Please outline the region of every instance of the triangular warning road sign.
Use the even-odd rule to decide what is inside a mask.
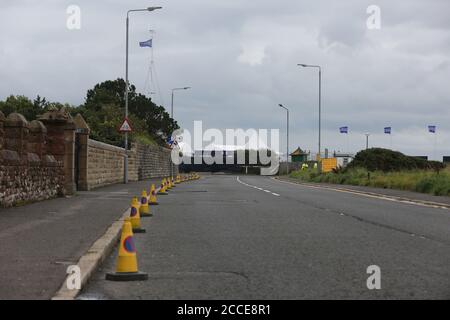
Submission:
[[[128,119],[126,118],[125,118],[122,124],[119,129],[120,132],[131,132],[132,130],[132,128],[130,124]]]

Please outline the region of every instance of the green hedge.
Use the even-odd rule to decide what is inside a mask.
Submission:
[[[422,159],[405,155],[399,152],[380,148],[371,148],[373,149],[364,150],[357,153],[353,161],[348,165],[347,169],[364,168],[370,171],[375,171],[379,170],[385,172],[406,170],[425,169],[442,170],[445,166],[443,163],[435,161],[429,161]]]
[[[450,167],[445,170],[440,171],[428,170],[410,170],[391,172],[376,171],[370,172],[363,168],[356,168],[339,171],[335,173],[331,172],[322,174],[313,169],[295,171],[289,176],[307,182],[316,182],[365,186],[413,191],[441,196],[450,196]]]

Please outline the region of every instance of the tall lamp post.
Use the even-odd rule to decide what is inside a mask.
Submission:
[[[173,88],[172,90],[171,97],[171,118],[174,119],[174,92],[176,91],[183,90],[187,90],[192,88],[190,87],[181,87],[177,88]],[[171,178],[173,175],[173,164],[171,158],[170,161],[170,170]]]
[[[318,144],[318,152],[320,158],[321,152],[321,86],[322,86],[321,82],[322,74],[322,70],[321,66],[317,65],[298,64],[298,66],[306,68],[317,68],[319,72],[319,125]]]
[[[284,106],[281,104],[279,104],[279,106],[287,111],[287,130],[286,128],[287,133],[287,137],[286,152],[287,157],[286,161],[287,165],[287,174],[289,174],[289,109]]]
[[[126,65],[125,67],[126,71],[125,82],[126,80],[125,97],[125,118],[128,118],[128,97],[129,89],[128,72],[129,50],[129,16],[131,12],[149,11],[150,12],[155,10],[162,9],[162,7],[149,7],[142,9],[136,9],[128,10],[126,20]],[[127,184],[128,182],[128,132],[125,132],[124,145],[125,150],[124,163],[124,183]]]
[[[370,149],[369,148],[369,140],[370,134],[368,133],[365,134],[366,138],[366,150]]]
[[[192,88],[190,87],[181,87],[179,88],[174,88],[172,89],[171,102],[171,117],[173,120],[173,115],[174,99],[174,92],[180,90],[187,90]]]

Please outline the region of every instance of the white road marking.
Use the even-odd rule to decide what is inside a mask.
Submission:
[[[261,191],[272,194],[273,195],[278,197],[281,195],[268,190],[252,185],[248,184],[240,180],[239,176],[235,178],[239,183],[248,187],[250,187],[258,190]]]
[[[344,193],[348,193],[361,196],[366,197],[401,203],[419,206],[434,208],[449,210],[450,208],[445,205],[446,204],[435,203],[419,202],[419,200],[406,199],[389,196],[381,194],[360,192],[354,190],[342,188],[335,188],[326,186],[322,186],[312,185],[304,183],[298,183],[287,181],[280,180],[275,178],[270,179],[283,183],[310,188],[334,191]]]

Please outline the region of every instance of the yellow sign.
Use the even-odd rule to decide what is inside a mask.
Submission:
[[[321,160],[321,164],[322,172],[330,172],[334,169],[337,168],[337,158],[326,158],[328,159],[323,159]]]

